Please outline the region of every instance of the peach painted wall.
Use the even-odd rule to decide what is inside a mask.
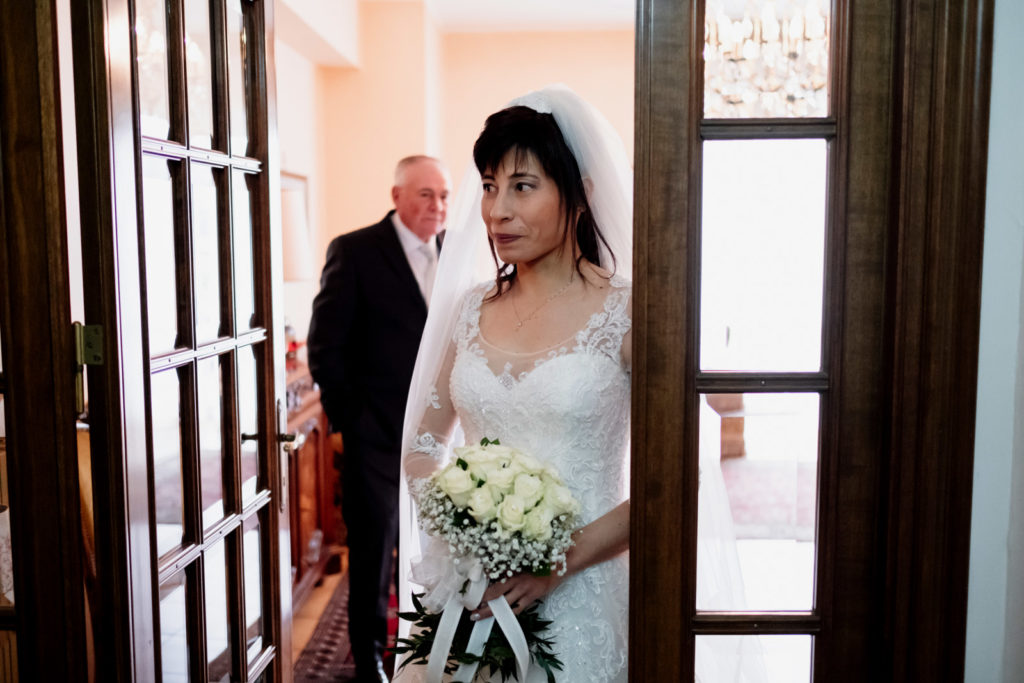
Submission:
[[[567,84],[603,112],[623,138],[627,153],[632,159],[633,141],[634,58],[634,36],[632,30],[615,31],[471,33],[445,35],[442,48],[443,98],[443,157],[452,169],[454,185],[458,189],[461,176],[470,160],[472,146],[487,115],[503,107],[513,97],[554,82]]]
[[[321,134],[316,115],[319,96],[317,90],[317,66],[284,41],[278,40],[275,45],[277,74],[278,134],[282,171],[305,176],[307,180],[308,198],[308,215],[310,234],[318,236],[321,223],[318,198],[321,192],[322,162],[320,147]],[[320,256],[315,253],[314,261],[317,265],[315,272],[310,272],[306,281],[284,283],[284,298],[285,316],[292,325],[300,339],[305,338],[311,313],[312,299],[318,290]]]
[[[391,207],[390,193],[394,164],[403,156],[419,153],[435,154],[448,162],[455,189],[470,158],[471,147],[487,115],[500,108],[514,96],[552,82],[565,82],[603,111],[623,137],[628,153],[632,153],[633,103],[633,31],[526,32],[470,34],[440,34],[421,0],[401,0],[393,2],[359,2],[359,67],[314,66],[313,85],[307,84],[310,63],[294,50],[285,49],[278,61],[278,74],[283,168],[304,174],[312,153],[316,170],[308,173],[315,188],[311,195],[311,218],[315,221],[314,262],[319,273],[328,244],[335,236],[378,221]],[[297,296],[285,296],[294,309],[309,309],[316,287],[300,301]],[[300,336],[304,336],[308,323],[307,316],[288,315]]]
[[[320,242],[316,262],[322,265],[327,245],[337,235],[379,221],[392,206],[390,191],[395,163],[406,155],[431,152],[427,131],[429,97],[427,92],[429,53],[428,33],[435,31],[421,2],[360,2],[360,69],[320,67],[318,74],[318,86],[321,92],[317,124],[323,132],[322,153],[324,157],[321,208],[324,221],[320,229]]]
[[[359,51],[359,36],[357,30],[358,0],[275,0],[275,29],[279,38],[283,38],[313,63],[341,66],[358,65]]]

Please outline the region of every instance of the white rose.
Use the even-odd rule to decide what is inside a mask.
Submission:
[[[513,479],[520,474],[526,473],[526,471],[518,460],[517,458],[511,458],[505,463],[505,467],[512,475]]]
[[[469,473],[475,480],[479,480],[483,479],[482,467],[492,459],[480,446],[462,446],[454,449],[455,457],[464,461],[467,465]]]
[[[449,468],[442,472],[437,481],[439,487],[452,501],[458,508],[465,508],[473,491],[476,487],[469,473],[460,467],[456,466]]]
[[[542,480],[538,477],[531,474],[523,473],[516,476],[514,483],[513,491],[515,495],[523,499],[527,509],[533,508],[541,498],[544,492],[544,486]]]
[[[553,511],[545,505],[541,505],[536,507],[526,515],[523,533],[526,538],[543,542],[548,540],[552,537],[553,533],[551,524],[555,516]]]
[[[484,462],[493,459],[487,450],[479,446],[464,446],[453,449],[456,456],[471,464],[475,462]]]
[[[488,468],[493,464],[485,460],[475,460],[473,461],[467,461],[468,470],[473,479],[477,481],[486,481],[487,479]]]
[[[487,491],[491,497],[495,505],[501,502],[507,492],[489,483],[486,483],[480,488]]]
[[[568,488],[562,485],[556,484],[551,484],[545,490],[543,499],[546,506],[552,510],[555,515],[568,514],[577,514],[579,510],[579,505]]]
[[[503,529],[507,531],[518,531],[522,529],[525,523],[525,507],[523,501],[515,495],[511,494],[506,496],[498,507],[497,518]]]
[[[538,475],[545,471],[545,465],[531,455],[517,451],[513,458],[513,463],[522,470],[530,474]]]
[[[511,468],[503,467],[497,463],[489,463],[483,466],[484,476],[483,478],[486,483],[500,491],[503,495],[511,492],[515,479],[515,473]]]
[[[481,449],[492,459],[497,459],[506,462],[512,459],[514,452],[514,450],[510,447],[498,444],[489,444]]]
[[[495,518],[497,514],[497,508],[491,491],[486,486],[475,489],[469,497],[468,510],[471,515],[477,522],[482,524]]]

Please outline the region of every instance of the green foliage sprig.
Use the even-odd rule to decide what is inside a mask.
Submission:
[[[466,651],[474,623],[469,618],[470,611],[464,610],[459,621],[445,668],[446,673],[453,674],[460,664],[480,662],[480,672],[486,672],[487,678],[499,673],[503,682],[514,679],[516,668],[514,653],[505,635],[500,628],[493,628],[481,655],[472,655]],[[413,631],[408,638],[399,638],[393,652],[397,655],[409,654],[402,666],[427,663],[442,614],[428,612],[419,599],[423,594],[413,594],[412,596],[414,611],[399,613],[399,617],[413,623]],[[562,671],[563,665],[552,650],[553,640],[542,636],[552,622],[540,617],[539,608],[542,603],[538,601],[519,614],[517,618],[525,636],[532,660],[545,671],[548,683],[555,683],[554,671]],[[468,681],[455,681],[452,683],[471,683]]]

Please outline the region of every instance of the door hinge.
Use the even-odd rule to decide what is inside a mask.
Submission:
[[[73,328],[75,347],[75,360],[76,364],[75,381],[75,389],[76,411],[80,416],[85,410],[84,365],[102,365],[104,361],[103,356],[103,328],[99,325],[84,325],[78,322],[73,322]]]

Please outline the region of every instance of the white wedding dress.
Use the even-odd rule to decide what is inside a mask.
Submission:
[[[585,327],[559,345],[528,355],[506,351],[479,334],[480,305],[491,284],[485,283],[469,291],[460,310],[449,353],[417,436],[413,452],[406,455],[406,470],[411,478],[427,475],[447,459],[446,445],[457,420],[467,443],[476,443],[485,437],[524,451],[555,467],[581,504],[581,525],[589,524],[628,498],[628,453],[630,402],[630,371],[622,357],[623,341],[630,330],[630,282],[615,275],[601,307],[594,311]],[[549,631],[554,640],[553,650],[565,669],[555,676],[560,683],[607,683],[627,680],[628,622],[628,557],[624,555],[572,575],[542,601],[541,616],[552,621]],[[415,666],[404,669],[399,681],[415,681],[418,677]],[[544,672],[532,666],[527,681],[547,681]]]

